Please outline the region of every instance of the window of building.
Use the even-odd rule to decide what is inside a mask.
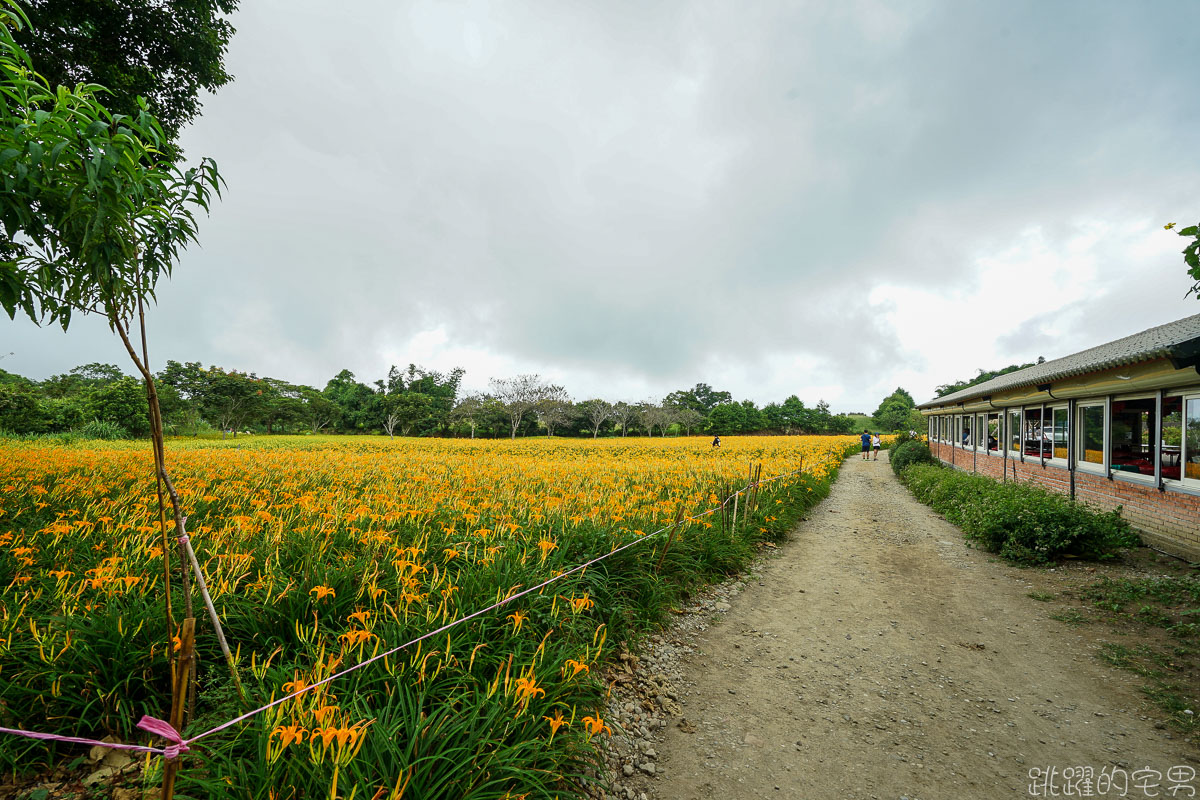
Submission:
[[[1025,456],[1037,458],[1042,458],[1042,439],[1043,435],[1042,422],[1042,408],[1038,406],[1024,409],[1024,416],[1022,432],[1022,451]]]
[[[1184,437],[1183,466],[1183,474],[1185,479],[1192,480],[1200,482],[1200,396],[1193,396],[1186,399],[1186,428]]]
[[[1047,416],[1051,426],[1049,437],[1046,442],[1051,448],[1050,453],[1045,457],[1063,460],[1068,459],[1068,407],[1057,407],[1053,409],[1047,409]]]
[[[1162,429],[1161,440],[1162,478],[1169,480],[1182,480],[1189,484],[1200,485],[1200,395],[1164,397],[1162,408]]]
[[[1002,418],[998,412],[986,415],[985,431],[986,433],[986,449],[990,452],[1000,453],[1003,438],[1002,423]]]
[[[1078,465],[1102,470],[1104,449],[1104,404],[1086,404],[1081,404],[1076,406],[1077,418],[1077,431],[1076,460]]]
[[[1161,475],[1164,480],[1180,480],[1182,475],[1183,455],[1183,420],[1184,398],[1179,396],[1164,398],[1162,404],[1162,417],[1160,441]]]
[[[1111,470],[1118,472],[1150,476],[1154,475],[1154,449],[1157,445],[1155,438],[1157,427],[1155,416],[1156,401],[1153,397],[1124,400],[1114,400],[1111,404],[1111,414],[1108,453]]]
[[[1013,409],[1008,412],[1009,421],[1008,428],[1008,432],[1009,450],[1015,453],[1020,453],[1022,442],[1022,435],[1021,414],[1020,409]]]

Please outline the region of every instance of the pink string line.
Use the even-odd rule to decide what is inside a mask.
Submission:
[[[105,748],[138,751],[160,754],[170,760],[190,750],[190,745],[213,734],[228,728],[377,661],[519,599],[636,545],[684,524],[699,520],[724,508],[730,499],[757,486],[802,473],[802,469],[751,483],[735,492],[718,506],[678,521],[636,539],[538,584],[442,626],[321,680],[190,738],[186,739],[167,721],[144,715],[137,724],[138,728],[172,742],[164,748],[101,741],[92,739],[0,727],[0,733],[41,740],[100,746]]]

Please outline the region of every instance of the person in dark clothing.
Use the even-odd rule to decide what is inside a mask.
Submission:
[[[868,460],[869,458],[871,447],[871,435],[867,429],[864,430],[860,438],[862,447],[862,456],[863,460]]]
[[[721,443],[719,435],[714,437],[714,439],[712,443],[712,447],[717,448],[721,448]]]

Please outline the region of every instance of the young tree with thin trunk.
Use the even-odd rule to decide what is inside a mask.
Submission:
[[[554,436],[554,429],[564,424],[571,419],[573,408],[573,402],[562,386],[546,386],[542,396],[535,405],[533,409],[539,423],[546,428],[548,436]]]
[[[168,143],[158,122],[142,107],[136,118],[110,114],[100,100],[100,87],[85,85],[54,90],[30,68],[29,58],[14,43],[11,30],[25,27],[26,21],[16,5],[2,4],[0,8],[0,144],[6,184],[0,211],[0,305],[12,319],[19,311],[36,323],[51,322],[67,329],[76,314],[101,315],[119,338],[143,381],[148,402],[163,540],[168,654],[176,628],[170,603],[170,539],[165,528],[163,490],[168,496],[175,524],[187,616],[192,617],[183,505],[166,465],[162,417],[150,361],[145,322],[145,303],[154,299],[158,279],[169,275],[182,249],[197,239],[196,211],[208,211],[210,199],[219,194],[221,180],[214,162],[204,158],[196,168],[184,170],[161,156]],[[172,709],[172,724],[182,731],[183,704],[178,695]],[[227,656],[236,683],[237,675],[231,656]]]
[[[522,374],[513,378],[501,379],[494,378],[489,381],[495,397],[505,406],[511,426],[511,438],[515,439],[516,433],[525,417],[546,394],[550,387],[536,374]]]
[[[612,404],[602,399],[597,398],[580,403],[579,410],[591,426],[593,431],[593,438],[597,438],[599,430],[603,423],[614,416],[614,408]]]
[[[627,435],[629,425],[633,422],[637,415],[637,409],[622,400],[613,405],[613,410],[612,417],[621,430],[622,438]]]
[[[476,435],[476,429],[482,421],[486,410],[484,396],[477,394],[470,394],[461,399],[451,411],[450,420],[453,424],[467,424],[470,429],[470,438],[474,439]]]

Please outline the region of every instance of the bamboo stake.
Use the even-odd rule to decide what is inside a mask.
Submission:
[[[228,665],[240,698],[245,705],[245,698],[235,662],[223,632],[219,617],[212,602],[201,567],[193,549],[185,534],[182,542],[192,567],[196,581],[220,646]],[[181,529],[186,523],[186,516],[180,522]]]
[[[184,716],[185,700],[193,661],[195,617],[188,617],[183,622],[180,638],[181,645],[173,690],[173,699],[169,723],[180,732],[184,726]],[[177,758],[167,760],[164,767],[162,790],[162,800],[173,800],[175,782],[180,763]]]
[[[742,498],[742,492],[739,492],[733,495],[733,521],[730,525],[730,539],[732,539],[738,535],[738,500]]]
[[[671,544],[675,534],[679,527],[683,514],[683,505],[681,502],[678,507],[674,523],[672,526],[656,567],[656,573],[660,572],[668,550]]]

